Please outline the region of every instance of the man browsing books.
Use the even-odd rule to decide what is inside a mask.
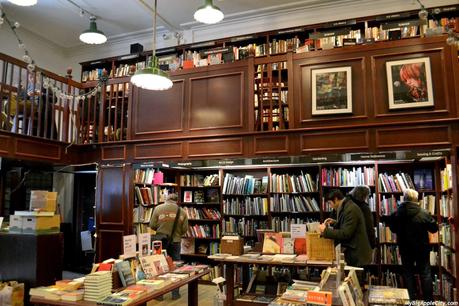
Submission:
[[[150,224],[150,227],[158,234],[169,235],[170,242],[166,249],[169,256],[171,256],[173,260],[180,260],[181,237],[187,232],[188,226],[188,219],[184,210],[177,205],[177,193],[171,193],[166,196],[166,200],[164,204],[159,205],[154,209]],[[176,299],[180,298],[179,289],[177,289],[172,291],[172,299]]]
[[[404,277],[411,300],[416,300],[416,288],[417,286],[414,274],[418,269],[420,275],[422,291],[424,296],[424,301],[433,301],[433,289],[430,262],[430,247],[429,243],[428,232],[433,233],[438,232],[438,224],[430,214],[419,206],[418,197],[418,192],[412,189],[405,189],[403,196],[403,203],[401,203],[396,212],[389,216],[381,216],[381,221],[389,225],[392,233],[397,234],[397,242],[399,249]]]
[[[371,262],[372,252],[366,231],[365,221],[361,209],[348,197],[345,198],[342,192],[338,189],[334,189],[329,192],[325,198],[325,201],[330,202],[331,206],[336,210],[337,216],[337,220],[328,219],[319,226],[322,237],[335,240],[335,244],[341,244],[342,249],[344,250],[345,260],[348,265],[360,267],[367,265]]]

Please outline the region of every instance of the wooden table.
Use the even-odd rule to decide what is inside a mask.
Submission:
[[[227,288],[226,293],[226,301],[225,306],[230,306],[239,305],[237,306],[249,305],[247,302],[236,302],[234,298],[234,290],[235,286],[234,281],[234,275],[235,265],[242,265],[253,264],[269,266],[279,266],[302,267],[310,267],[325,268],[333,264],[330,262],[313,262],[309,263],[305,262],[288,262],[266,261],[254,259],[239,259],[213,258],[215,261],[225,265],[226,284]],[[262,305],[257,303],[250,302],[250,305]]]
[[[198,282],[199,278],[211,272],[207,269],[200,273],[193,275],[186,279],[170,284],[159,290],[156,290],[145,295],[133,301],[129,306],[140,305],[146,305],[147,302],[161,296],[185,285],[188,285],[188,306],[198,306]],[[57,301],[50,300],[37,297],[31,297],[30,302],[36,305],[56,305],[79,306],[94,306],[98,304],[95,302],[83,301],[85,300],[74,302],[61,300]]]

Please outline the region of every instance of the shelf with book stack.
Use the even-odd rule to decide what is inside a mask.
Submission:
[[[149,225],[155,206],[164,203],[166,190],[175,190],[176,185],[175,183],[174,174],[166,174],[158,168],[150,167],[144,167],[140,165],[135,165],[134,168],[133,184],[134,196],[133,219],[134,233],[140,233],[151,232]]]
[[[289,129],[290,125],[289,104],[291,104],[292,97],[289,93],[289,74],[287,56],[277,56],[266,62],[255,60],[254,91],[254,119],[255,125],[254,129],[258,131],[271,131]]]
[[[253,242],[256,237],[256,229],[269,229],[269,207],[268,182],[267,169],[249,169],[245,170],[229,170],[224,172],[223,186],[222,190],[223,202],[223,210],[222,233],[235,233],[245,237],[247,241]]]

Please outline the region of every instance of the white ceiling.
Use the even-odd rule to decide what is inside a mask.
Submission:
[[[89,26],[89,21],[87,17],[81,17],[78,9],[66,0],[38,0],[38,4],[32,7],[18,7],[5,0],[0,0],[4,10],[14,21],[18,21],[26,29],[47,39],[64,48],[70,48],[81,44],[78,39],[79,34]],[[85,9],[100,17],[97,23],[100,30],[104,31],[109,38],[120,37],[144,31],[152,28],[152,14],[137,0],[73,0]],[[282,9],[290,9],[310,7],[346,2],[358,3],[363,0],[220,0],[214,0],[214,4],[220,7],[224,13],[227,20],[254,16],[271,12]],[[193,14],[197,7],[203,4],[205,0],[158,0],[158,13],[177,29],[183,30],[197,25],[193,19]],[[145,0],[150,6],[154,5],[154,0]],[[158,26],[167,26],[159,20],[158,19]]]

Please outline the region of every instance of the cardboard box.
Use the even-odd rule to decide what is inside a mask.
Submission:
[[[55,215],[53,216],[33,216],[23,217],[22,230],[23,233],[37,234],[48,233],[60,233],[60,215]]]
[[[54,212],[56,211],[57,201],[57,192],[51,192],[39,190],[32,190],[31,192],[30,205],[30,210],[34,210],[38,209],[42,211],[47,211]]]
[[[9,232],[14,233],[22,233],[23,221],[23,220],[22,216],[10,215],[9,230]]]
[[[237,256],[238,255],[243,255],[244,239],[238,236],[223,236],[221,239],[221,253],[230,254]]]

